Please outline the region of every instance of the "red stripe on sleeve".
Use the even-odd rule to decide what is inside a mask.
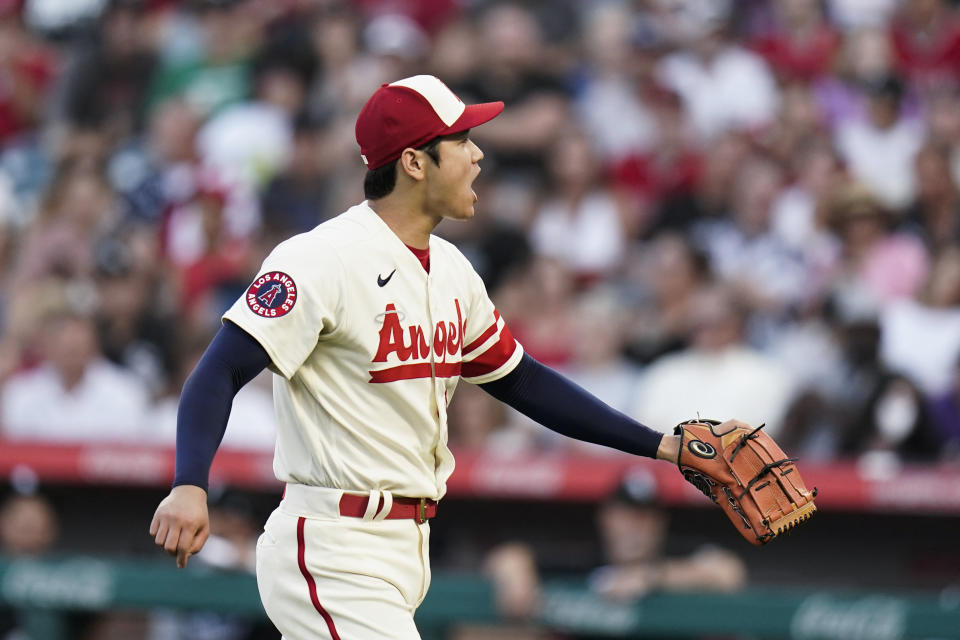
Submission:
[[[316,584],[312,575],[307,568],[305,558],[305,548],[304,527],[306,518],[299,517],[297,527],[298,557],[298,562],[300,570],[307,583],[312,603],[314,607],[323,618],[327,626],[329,632],[333,640],[341,640],[330,614],[324,609],[319,600],[317,592]]]
[[[497,313],[497,317],[492,325],[485,330],[479,337],[463,348],[462,353],[465,356],[479,347],[493,335],[496,333],[499,318]]]
[[[504,326],[500,334],[499,340],[486,351],[471,361],[462,363],[461,370],[461,375],[467,378],[481,376],[492,372],[498,369],[506,363],[514,353],[517,347],[516,342],[508,327]]]

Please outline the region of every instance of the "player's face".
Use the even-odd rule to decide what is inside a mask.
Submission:
[[[443,140],[438,144],[439,165],[428,160],[426,202],[426,208],[429,213],[439,218],[449,218],[457,220],[466,220],[472,218],[477,197],[472,188],[473,182],[480,173],[479,161],[485,156],[479,148],[468,136],[468,131],[462,134]]]

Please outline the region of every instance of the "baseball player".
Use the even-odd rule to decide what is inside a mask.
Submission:
[[[469,137],[469,130],[499,115],[503,102],[465,105],[436,77],[420,75],[380,87],[367,102],[356,121],[356,137],[368,170],[364,185],[366,200],[313,230],[284,241],[275,248],[244,295],[225,313],[223,325],[183,388],[179,410],[174,488],[157,509],[149,532],[182,568],[208,537],[207,488],[209,468],[224,431],[234,394],[267,366],[274,372],[274,395],[278,426],[274,471],[285,486],[284,497],[265,525],[257,550],[257,581],[265,611],[287,640],[379,638],[420,638],[412,617],[430,585],[429,526],[455,464],[447,445],[447,406],[460,379],[471,382],[549,428],[569,436],[649,457],[677,461],[680,438],[654,431],[617,412],[524,353],[488,297],[481,280],[464,256],[451,244],[430,234],[441,219],[470,220],[477,198],[471,187],[484,154]]]

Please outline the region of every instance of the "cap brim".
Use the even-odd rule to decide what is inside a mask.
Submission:
[[[467,105],[463,113],[454,123],[439,135],[447,135],[461,132],[473,128],[491,120],[501,113],[505,107],[502,101],[493,102],[470,105]]]

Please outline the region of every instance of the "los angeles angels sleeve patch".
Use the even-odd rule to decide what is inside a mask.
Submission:
[[[271,271],[258,276],[251,285],[245,295],[247,305],[256,315],[267,318],[275,318],[284,316],[292,309],[297,299],[297,287],[292,278],[285,273],[278,271]]]

